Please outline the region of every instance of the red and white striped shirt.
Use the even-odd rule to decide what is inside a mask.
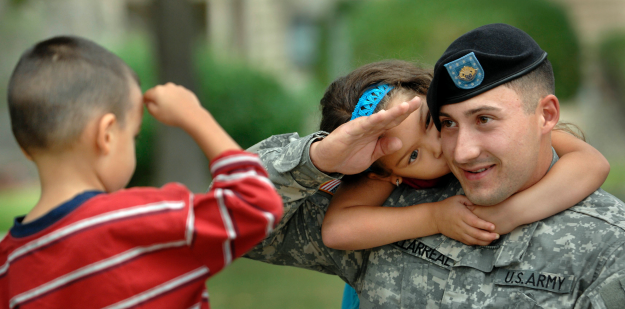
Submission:
[[[109,194],[84,193],[56,208],[41,218],[22,225],[18,223],[0,243],[0,308],[209,308],[205,281],[257,244],[271,231],[282,215],[282,202],[256,155],[241,151],[230,151],[211,161],[211,171],[215,179],[210,190],[207,194],[192,194],[181,184],[169,184],[161,188],[133,188]]]

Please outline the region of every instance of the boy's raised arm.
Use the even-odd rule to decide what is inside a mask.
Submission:
[[[144,95],[145,103],[150,113],[158,120],[168,125],[182,128],[186,132],[195,140],[210,161],[210,167],[213,178],[213,183],[208,193],[192,195],[188,198],[189,210],[186,235],[187,243],[197,258],[205,264],[213,275],[227,265],[234,259],[243,255],[268,235],[280,220],[283,212],[282,200],[269,180],[267,173],[256,154],[243,151],[235,141],[225,132],[208,111],[201,106],[196,96],[184,87],[169,83],[149,90]]]
[[[179,127],[189,134],[195,141],[210,161],[220,154],[228,150],[241,150],[240,146],[228,135],[207,110],[203,108],[194,93],[181,86],[176,85],[172,83],[168,83],[164,85],[160,85],[148,90],[144,95],[145,104],[149,112],[158,120],[167,125]]]

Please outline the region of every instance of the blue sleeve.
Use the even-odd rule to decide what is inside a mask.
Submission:
[[[349,284],[345,284],[341,309],[358,309],[359,307],[359,299],[357,294],[354,288],[352,288]]]

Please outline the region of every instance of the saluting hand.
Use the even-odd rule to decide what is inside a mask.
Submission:
[[[399,138],[381,136],[388,130],[398,125],[422,104],[420,99],[417,95],[411,100],[400,104],[390,109],[378,112],[370,116],[357,118],[340,126],[322,140],[311,145],[310,154],[313,164],[320,170],[327,173],[355,174],[365,170],[380,157],[393,153],[402,147],[402,143]]]

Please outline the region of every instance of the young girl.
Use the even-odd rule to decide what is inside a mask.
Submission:
[[[399,125],[384,134],[402,140],[402,147],[399,151],[381,158],[366,171],[358,175],[345,177],[333,197],[322,226],[322,234],[325,245],[331,248],[345,250],[357,250],[375,247],[402,240],[427,236],[440,233],[469,245],[486,245],[519,226],[546,218],[577,203],[597,189],[607,177],[609,166],[606,159],[595,149],[567,132],[566,128],[554,131],[552,135],[552,145],[561,158],[541,181],[530,188],[514,195],[498,205],[485,207],[474,206],[465,196],[457,195],[435,203],[427,203],[405,207],[380,207],[396,186],[403,183],[418,189],[431,188],[451,177],[450,170],[442,156],[439,133],[432,123],[427,104],[423,104]],[[321,101],[322,109],[321,130],[331,132],[345,122],[389,108],[418,96],[424,101],[431,76],[429,72],[403,61],[393,60],[378,62],[362,66],[346,76],[338,79],[330,85]]]

